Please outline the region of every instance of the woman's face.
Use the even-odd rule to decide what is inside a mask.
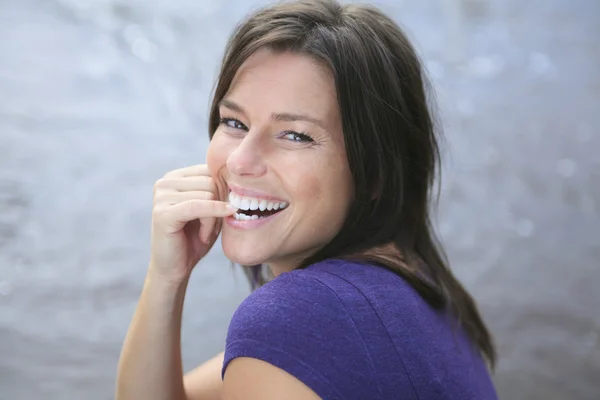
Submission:
[[[207,162],[212,175],[217,183],[222,200],[226,199],[240,209],[237,214],[224,220],[222,231],[222,244],[225,255],[232,261],[243,265],[268,264],[275,274],[294,269],[301,260],[326,245],[339,231],[346,217],[353,192],[353,185],[346,155],[339,111],[333,79],[329,71],[307,56],[290,53],[274,53],[266,49],[257,52],[244,63],[237,73],[219,108],[221,123],[216,131],[208,148]]]

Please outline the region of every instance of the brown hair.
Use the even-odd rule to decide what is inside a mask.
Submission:
[[[237,71],[247,58],[259,49],[265,47],[277,52],[289,51],[307,55],[318,60],[331,70],[334,78],[340,110],[346,150],[355,189],[354,200],[342,229],[326,246],[302,262],[298,269],[328,258],[343,258],[377,264],[393,271],[410,283],[432,307],[451,310],[471,339],[493,367],[496,357],[493,340],[478,311],[475,302],[450,271],[444,254],[435,237],[431,224],[429,209],[436,175],[439,171],[440,155],[438,144],[439,136],[428,105],[428,82],[417,54],[406,36],[392,20],[375,7],[364,5],[341,5],[335,0],[301,0],[263,8],[250,16],[237,27],[227,45],[209,116],[209,130],[211,139],[219,124],[219,103],[226,94]],[[262,266],[255,266],[250,271],[253,282],[263,283]]]

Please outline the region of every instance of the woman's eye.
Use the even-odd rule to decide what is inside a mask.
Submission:
[[[224,117],[220,119],[220,123],[227,126],[231,128],[245,130],[247,130],[247,128],[243,123],[236,119]]]
[[[302,142],[307,143],[314,142],[314,141],[309,135],[302,133],[291,131],[285,131],[282,136],[287,139],[296,142]]]

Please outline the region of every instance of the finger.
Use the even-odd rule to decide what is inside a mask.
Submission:
[[[210,176],[210,172],[206,164],[198,164],[200,165],[195,165],[173,170],[167,173],[165,177],[178,177],[201,176]]]
[[[200,233],[200,240],[205,243],[208,244],[211,238],[215,225],[217,218],[203,218],[201,221],[201,225],[199,235]]]
[[[155,189],[160,190],[172,190],[183,191],[202,190],[216,193],[217,189],[215,184],[212,178],[208,176],[196,176],[192,177],[163,178],[157,181],[155,185]]]
[[[172,205],[180,203],[185,201],[197,199],[200,200],[216,200],[216,196],[212,192],[202,191],[194,191],[180,192],[165,192],[157,194],[154,201],[155,205]]]
[[[220,218],[232,215],[238,210],[226,202],[216,201],[210,200],[194,199],[192,200],[187,200],[169,207],[169,213],[172,215],[173,219],[182,222],[188,222],[194,219],[215,217],[216,218],[220,217]]]

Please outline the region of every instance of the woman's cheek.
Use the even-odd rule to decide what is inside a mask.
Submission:
[[[219,134],[217,129],[210,142],[207,150],[206,161],[207,164],[212,177],[215,178],[222,166],[225,166],[227,163],[222,160],[225,159],[226,161],[226,155],[223,154],[222,141]]]

